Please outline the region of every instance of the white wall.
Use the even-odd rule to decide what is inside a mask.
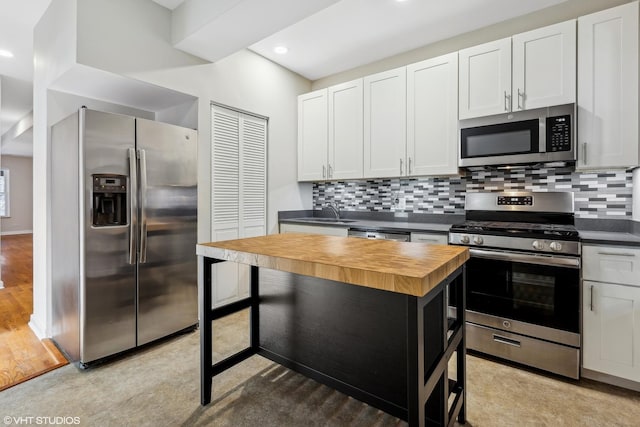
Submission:
[[[297,134],[297,94],[310,91],[310,81],[248,51],[241,51],[212,65],[171,47],[171,12],[149,0],[56,0],[36,27],[35,55],[50,61],[48,69],[36,67],[34,90],[34,111],[34,150],[39,154],[34,156],[34,165],[47,172],[48,130],[52,117],[62,115],[61,94],[46,90],[47,86],[75,63],[130,77],[198,97],[197,111],[199,135],[198,241],[210,241],[210,101],[216,102],[269,117],[268,166],[268,202],[267,227],[270,232],[277,232],[277,210],[311,209],[311,184],[297,184],[296,142]],[[42,209],[34,220],[34,309],[31,325],[35,332],[47,337],[50,323],[50,267],[46,257],[49,252],[47,181],[48,172],[36,177],[34,171],[34,206]],[[63,36],[69,27],[77,28],[77,32],[68,37]],[[195,114],[194,109],[178,109],[181,114]],[[177,111],[163,111],[157,115],[173,114]],[[69,21],[77,15],[77,24]],[[56,53],[62,47],[66,52]],[[57,53],[62,61],[57,63]]]
[[[33,162],[31,157],[23,157],[3,155],[1,161],[1,168],[9,170],[9,195],[10,217],[0,219],[0,230],[2,235],[11,234],[16,234],[31,233],[33,221]]]
[[[422,47],[359,67],[314,81],[312,85],[313,90],[319,89],[368,75],[399,67],[463,49],[469,47],[511,36],[523,32],[572,19],[598,11],[636,0],[567,0],[561,4],[470,32]]]
[[[33,189],[34,199],[33,232],[34,236],[33,255],[33,312],[29,324],[32,330],[41,338],[48,336],[48,328],[51,323],[50,308],[50,279],[51,275],[49,257],[50,240],[49,235],[49,178],[48,107],[48,99],[47,94],[49,85],[75,63],[76,51],[75,47],[76,33],[76,0],[54,0],[34,29],[34,112],[33,135]]]
[[[83,0],[78,9],[78,63],[131,77],[198,97],[199,161],[199,241],[208,241],[210,237],[210,102],[212,101],[269,117],[269,145],[268,204],[267,225],[269,232],[277,232],[277,210],[311,208],[311,185],[297,183],[297,95],[310,90],[310,82],[302,77],[246,50],[239,52],[213,64],[202,64],[201,60],[175,50],[170,44],[171,37],[170,12],[149,0],[133,2],[126,0]],[[115,27],[119,35],[109,37]],[[139,55],[142,48],[146,54]]]

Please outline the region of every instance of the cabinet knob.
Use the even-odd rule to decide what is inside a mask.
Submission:
[[[562,244],[559,242],[555,242],[555,241],[550,243],[550,248],[554,251],[561,251],[562,249]]]

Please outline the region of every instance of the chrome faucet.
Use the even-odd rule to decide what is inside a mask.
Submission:
[[[340,220],[340,210],[336,202],[327,202],[325,206],[329,208],[333,213],[335,216],[336,220]]]

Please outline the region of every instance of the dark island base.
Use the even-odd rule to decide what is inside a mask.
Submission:
[[[254,354],[258,354],[408,422],[410,426],[452,425],[456,418],[463,424],[465,420],[465,356],[463,298],[455,298],[459,303],[455,318],[447,317],[446,291],[464,294],[462,267],[423,298],[273,270],[252,267],[251,297],[223,308],[202,310],[205,318],[201,327],[202,387],[201,404],[210,403],[212,377]],[[211,321],[251,306],[251,347],[211,366]],[[211,264],[219,261],[204,258],[204,299],[206,308],[210,307]],[[449,379],[448,361],[456,354],[456,379]]]

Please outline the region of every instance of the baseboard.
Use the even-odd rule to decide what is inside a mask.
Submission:
[[[0,236],[11,235],[31,234],[34,232],[31,230],[18,230],[16,231],[5,231],[0,233]]]
[[[40,327],[33,314],[32,314],[28,323],[28,325],[37,337],[41,340],[47,337],[44,331]]]
[[[640,391],[640,383],[635,381],[622,378],[611,375],[598,372],[583,368],[581,370],[581,377],[597,381],[616,386],[628,389],[635,391]]]

